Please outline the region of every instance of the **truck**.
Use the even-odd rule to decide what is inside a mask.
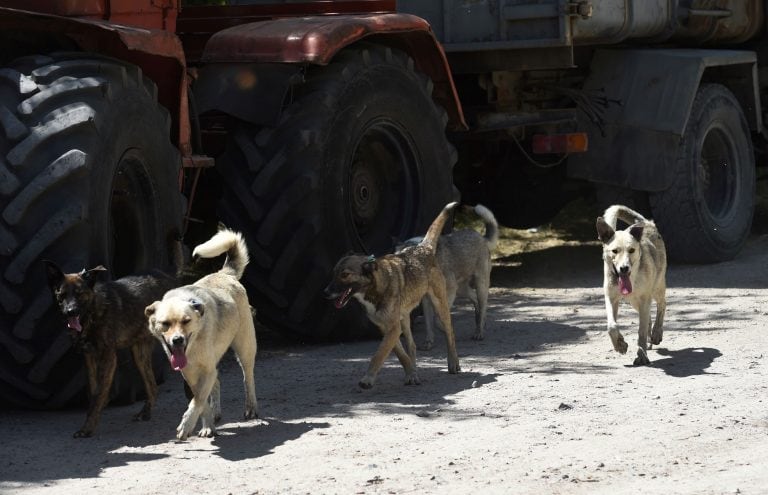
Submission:
[[[506,227],[525,228],[544,224],[572,199],[592,195],[600,205],[621,202],[655,218],[672,258],[684,262],[715,262],[736,257],[749,235],[755,197],[756,159],[766,148],[761,102],[766,95],[765,2],[753,0],[344,0],[334,1],[0,0],[0,401],[15,406],[45,408],[63,407],[82,395],[86,378],[47,288],[41,260],[52,259],[71,272],[102,263],[114,278],[170,265],[168,238],[181,235],[189,246],[207,237],[220,222],[243,233],[252,257],[244,281],[259,318],[268,325],[310,340],[356,336],[367,325],[359,307],[338,313],[321,295],[334,263],[344,252],[388,253],[397,241],[422,233],[439,209],[450,200],[486,204]],[[125,356],[113,392],[129,402],[137,391]]]

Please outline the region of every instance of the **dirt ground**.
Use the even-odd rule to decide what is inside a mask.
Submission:
[[[221,364],[223,417],[217,438],[175,442],[172,436],[186,405],[178,373],[164,383],[153,421],[131,424],[130,417],[140,405],[107,408],[95,438],[72,439],[85,414],[78,410],[52,412],[0,411],[0,493],[203,493],[208,494],[337,493],[341,494],[464,493],[635,493],[756,494],[768,491],[768,393],[768,341],[764,333],[768,315],[768,231],[761,222],[741,255],[733,261],[709,266],[671,266],[668,272],[668,310],[663,343],[649,353],[651,367],[632,367],[634,348],[626,356],[615,353],[605,332],[600,247],[593,240],[593,217],[577,223],[567,219],[534,232],[505,231],[506,242],[496,255],[486,341],[472,342],[473,318],[470,308],[459,304],[454,312],[462,374],[447,374],[444,342],[439,335],[434,350],[418,354],[421,386],[403,386],[403,370],[391,356],[372,390],[361,390],[356,385],[376,347],[375,341],[305,347],[268,337],[261,341],[256,372],[261,421],[241,422],[243,395],[239,368],[230,356]],[[628,306],[621,306],[618,323],[631,346],[636,338],[637,317]],[[416,326],[417,341],[423,338],[423,327]]]

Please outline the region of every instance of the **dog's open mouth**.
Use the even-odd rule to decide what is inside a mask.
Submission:
[[[171,346],[170,362],[172,367],[175,371],[181,371],[187,364],[187,359],[184,348],[175,346]]]
[[[352,288],[350,287],[345,290],[335,301],[335,308],[339,309],[343,308],[349,301],[352,294]]]
[[[79,316],[71,316],[67,318],[67,327],[72,330],[74,330],[78,332],[82,332],[82,327],[79,318]]]
[[[628,273],[619,274],[618,281],[620,293],[623,295],[629,295],[632,291],[632,286],[629,275]]]

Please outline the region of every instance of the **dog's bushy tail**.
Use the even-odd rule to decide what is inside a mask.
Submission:
[[[240,233],[232,231],[228,229],[223,229],[218,232],[210,239],[194,248],[193,252],[193,256],[199,256],[205,258],[213,258],[226,252],[227,256],[223,266],[219,272],[228,274],[240,279],[249,261],[249,256],[246,244]]]
[[[628,225],[632,225],[638,223],[647,223],[650,221],[639,213],[623,205],[612,205],[606,209],[602,219],[613,229],[616,230],[617,224],[617,220],[620,220],[624,222]]]
[[[446,205],[441,212],[435,219],[430,226],[423,240],[418,245],[425,246],[434,253],[436,249],[438,240],[442,232],[444,226],[449,217],[451,211],[455,208],[458,203],[457,202],[453,202]]]
[[[478,203],[474,208],[475,213],[482,219],[485,224],[485,232],[484,237],[490,251],[492,251],[496,248],[499,238],[499,230],[497,221],[491,211],[486,207]]]

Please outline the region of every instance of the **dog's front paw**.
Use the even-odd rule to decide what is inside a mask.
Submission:
[[[448,367],[448,372],[451,374],[456,374],[460,373],[461,369],[461,368],[458,362],[452,365],[450,363]]]
[[[93,432],[91,432],[93,431],[88,429],[82,428],[75,432],[73,435],[74,438],[84,438],[91,437]]]
[[[662,331],[658,331],[654,330],[651,335],[651,344],[656,345],[660,344],[662,341],[662,335],[663,337]]]
[[[626,354],[628,350],[628,345],[622,336],[620,336],[615,340],[613,341],[613,345],[615,350],[621,354]]]
[[[185,424],[183,421],[176,429],[177,433],[176,437],[178,441],[183,441],[187,439],[189,434],[189,431],[185,428]]]
[[[258,418],[258,412],[257,408],[253,407],[254,408],[246,408],[246,409],[243,416],[245,420],[248,420]]]
[[[405,385],[421,385],[418,375],[414,372],[408,375],[407,374],[405,381]]]
[[[373,386],[373,379],[368,376],[364,376],[358,383],[359,387],[363,389],[371,389]]]
[[[216,432],[214,428],[212,427],[204,427],[199,430],[198,435],[199,437],[206,438],[210,438],[215,436]]]
[[[647,358],[647,353],[642,349],[639,348],[637,352],[637,356],[633,363],[634,366],[646,366],[650,365],[650,361],[648,357]]]
[[[471,338],[476,341],[484,340],[484,336],[483,333],[479,332],[474,333]]]

